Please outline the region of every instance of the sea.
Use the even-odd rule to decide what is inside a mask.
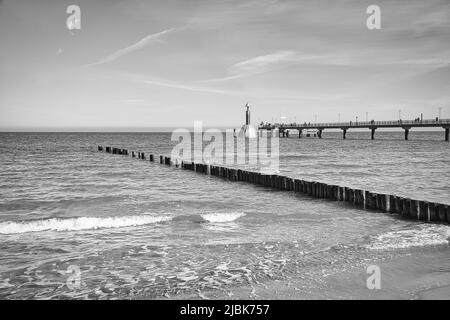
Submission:
[[[171,141],[171,132],[153,133],[0,133],[0,299],[170,299],[185,296],[207,298],[210,292],[222,292],[232,297],[234,291],[243,286],[263,285],[278,281],[301,281],[318,290],[327,291],[326,276],[360,268],[399,256],[414,255],[433,250],[449,257],[450,225],[417,222],[384,213],[359,209],[345,203],[313,198],[293,192],[278,191],[241,182],[234,182],[129,157],[98,152],[97,145],[111,146],[158,155],[169,156],[177,141]],[[280,173],[292,177],[443,203],[450,204],[450,144],[444,141],[444,132],[410,132],[410,141],[405,141],[402,132],[376,132],[376,140],[370,140],[370,132],[349,132],[345,141],[340,132],[325,132],[322,139],[292,136],[280,140]],[[449,260],[438,260],[439,267],[449,269]]]

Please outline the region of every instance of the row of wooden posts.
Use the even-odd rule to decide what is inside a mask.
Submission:
[[[232,181],[240,181],[278,190],[295,192],[318,198],[345,202],[360,208],[374,210],[393,214],[397,214],[403,217],[422,221],[446,223],[450,223],[450,206],[444,204],[411,199],[394,195],[378,193],[312,181],[308,181],[279,175],[269,174],[201,163],[188,162],[176,160],[174,161],[169,157],[160,155],[159,163],[168,166],[173,166],[203,174],[219,177]],[[104,149],[108,153],[123,155],[128,155],[128,150],[108,147]],[[137,158],[142,160],[146,160],[145,153],[131,151],[132,158]],[[154,155],[150,154],[149,157],[150,162],[155,162]],[[98,146],[98,151],[103,151],[103,146]]]

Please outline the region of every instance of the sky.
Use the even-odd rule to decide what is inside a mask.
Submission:
[[[245,122],[244,106],[248,102],[251,107],[253,124],[266,121],[313,122],[334,122],[358,119],[392,120],[403,119],[413,119],[423,114],[424,118],[436,118],[441,107],[441,118],[450,118],[450,0],[399,0],[395,1],[363,0],[173,0],[155,1],[129,0],[47,1],[0,0],[0,129],[113,128],[192,127],[195,120],[203,121],[205,127],[238,127]],[[81,30],[68,30],[66,8],[73,3],[81,8]],[[369,30],[366,25],[368,6],[374,4],[381,8],[381,30]]]

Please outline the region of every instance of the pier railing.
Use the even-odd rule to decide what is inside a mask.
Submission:
[[[450,119],[427,119],[425,120],[404,120],[382,121],[360,121],[338,122],[310,123],[290,123],[288,124],[284,123],[265,124],[260,126],[259,129],[290,128],[302,128],[306,129],[311,128],[319,128],[323,129],[330,128],[360,128],[383,127],[402,127],[406,126],[413,127],[433,127],[450,126]]]
[[[429,119],[425,120],[417,119],[415,120],[405,120],[383,121],[355,121],[331,123],[298,123],[282,124],[278,123],[272,124],[268,123],[260,125],[258,129],[261,130],[273,130],[278,129],[280,134],[284,137],[289,137],[289,130],[293,129],[299,131],[299,138],[302,134],[302,130],[307,129],[314,129],[318,130],[317,136],[322,139],[322,131],[326,129],[339,129],[343,130],[343,139],[346,139],[347,130],[351,128],[366,128],[372,131],[371,140],[375,139],[375,131],[379,128],[401,128],[405,130],[405,140],[408,140],[409,132],[412,127],[441,127],[445,129],[445,141],[450,141],[450,119]]]

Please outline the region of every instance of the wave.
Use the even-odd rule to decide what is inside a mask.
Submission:
[[[241,217],[245,216],[245,213],[241,212],[232,212],[230,213],[216,213],[202,214],[201,217],[205,220],[209,222],[217,223],[224,222],[231,222],[236,220],[240,218]]]
[[[374,250],[397,249],[402,249],[416,247],[421,247],[435,245],[446,245],[450,244],[450,227],[445,225],[437,225],[427,224],[425,225],[420,225],[412,228],[388,232],[378,236],[370,244],[366,246],[369,249]]]
[[[40,220],[16,222],[6,222],[0,223],[0,234],[12,234],[47,231],[75,231],[105,228],[114,228],[144,225],[167,221],[171,219],[170,217],[156,217],[141,215],[136,216],[108,217],[82,217],[61,219],[59,218],[55,218]]]
[[[245,215],[245,213],[239,212],[232,212],[230,213],[213,213],[197,215],[183,215],[175,217],[167,216],[160,216],[140,215],[130,216],[108,217],[88,217],[66,218],[55,218],[39,220],[15,222],[8,221],[0,223],[0,234],[17,234],[33,232],[54,231],[76,231],[97,229],[110,228],[132,227],[171,221],[208,222],[218,223],[223,222],[231,222]]]

